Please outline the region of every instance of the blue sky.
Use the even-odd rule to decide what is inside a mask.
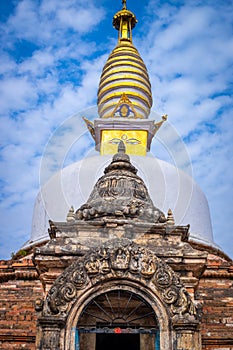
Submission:
[[[10,258],[11,252],[16,252],[25,241],[29,239],[34,201],[40,185],[40,166],[46,144],[62,123],[76,113],[96,104],[97,89],[102,68],[109,54],[116,44],[117,32],[112,27],[112,15],[121,8],[121,0],[82,1],[78,0],[1,0],[0,5],[0,137],[1,141],[0,156],[0,210],[1,222],[0,245],[0,258]],[[232,174],[233,150],[232,86],[233,66],[232,56],[233,48],[233,0],[193,0],[179,1],[151,0],[139,1],[127,0],[128,8],[135,13],[139,21],[133,32],[134,42],[147,66],[152,86],[154,104],[152,109],[159,114],[168,113],[170,124],[184,142],[191,161],[193,176],[207,196],[210,208],[215,241],[222,247],[224,251],[233,257],[232,230],[231,220],[233,215],[233,178]],[[64,161],[64,165],[79,158],[93,145],[88,135],[83,138],[81,151],[74,148]],[[153,153],[160,158],[169,160],[169,156],[159,142],[154,140]]]

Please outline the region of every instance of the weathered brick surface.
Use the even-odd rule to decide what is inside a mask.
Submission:
[[[203,349],[210,350],[215,350],[219,349],[224,350],[233,350],[233,273],[232,275],[233,267],[232,262],[227,261],[217,256],[209,255],[207,268],[203,276],[200,280],[198,288],[196,292],[196,298],[203,304],[203,314],[201,328]]]
[[[35,349],[36,323],[36,314],[34,305],[35,301],[38,297],[42,297],[43,293],[42,287],[39,278],[35,279],[36,272],[31,262],[26,261],[26,262],[18,264],[11,262],[5,262],[5,265],[0,263],[0,275],[1,279],[0,288],[0,350],[8,350],[12,349],[17,350],[22,349],[27,350],[31,350]],[[10,272],[12,274],[9,280]]]

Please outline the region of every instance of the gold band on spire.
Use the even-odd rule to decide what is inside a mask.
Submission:
[[[121,9],[126,9],[127,8],[126,5],[126,0],[122,0],[122,2],[123,8]]]

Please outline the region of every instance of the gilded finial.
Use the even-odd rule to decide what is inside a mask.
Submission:
[[[154,135],[155,135],[165,121],[167,121],[168,116],[166,113],[164,116],[163,114],[161,121],[157,122],[154,123]]]
[[[126,0],[122,0],[122,4],[123,6],[121,10],[114,15],[113,20],[113,25],[119,32],[118,39],[119,43],[125,42],[132,43],[132,30],[135,26],[137,22],[137,20],[135,16],[132,12],[127,9],[126,4]]]
[[[84,122],[85,122],[88,129],[90,133],[94,140],[96,140],[95,134],[94,123],[88,120],[87,118],[83,117]]]

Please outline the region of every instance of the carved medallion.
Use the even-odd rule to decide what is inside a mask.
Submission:
[[[167,268],[169,267],[165,264],[166,263],[161,262],[160,262],[157,270],[155,276],[153,283],[159,288],[163,289],[169,287],[172,283],[173,271]]]

